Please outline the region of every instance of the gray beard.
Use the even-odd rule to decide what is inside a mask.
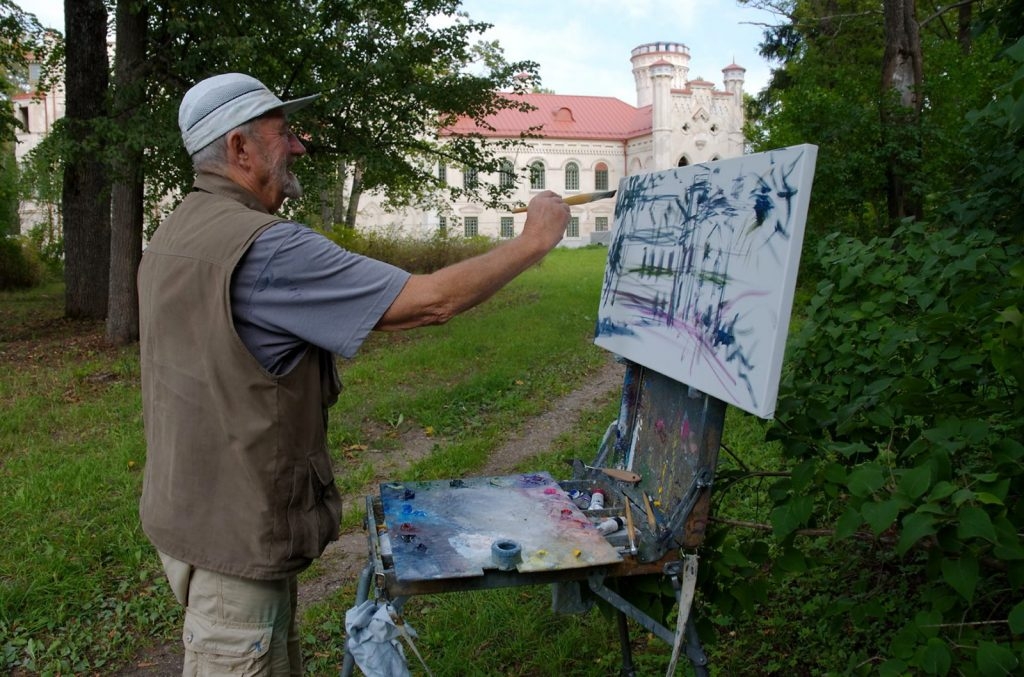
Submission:
[[[303,193],[303,189],[297,177],[295,177],[293,173],[288,172],[288,177],[284,184],[283,194],[288,198],[293,199],[298,199],[302,197]]]

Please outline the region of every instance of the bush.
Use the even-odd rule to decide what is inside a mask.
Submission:
[[[388,234],[366,233],[351,229],[342,229],[325,235],[347,250],[389,263],[414,274],[430,273],[464,259],[486,252],[496,245],[496,241],[485,237],[467,238],[452,236],[441,230],[428,239]]]
[[[23,289],[35,286],[42,282],[44,275],[44,267],[32,248],[28,246],[22,238],[2,237],[0,241],[0,290]]]
[[[835,234],[820,243],[819,260],[830,277],[820,282],[807,310],[807,318],[791,344],[792,358],[783,386],[775,431],[795,470],[771,489],[773,533],[789,561],[821,559],[792,539],[800,528],[833,528],[836,544],[868,538],[876,548],[870,568],[886,560],[894,581],[879,588],[893,590],[898,582],[915,581],[907,591],[911,603],[902,617],[888,617],[892,632],[883,651],[883,673],[1008,674],[1018,667],[1024,631],[1024,500],[1024,362],[1024,247],[990,230],[929,229],[922,225],[906,225],[890,236],[865,243]],[[849,599],[849,591],[831,593],[837,606]]]

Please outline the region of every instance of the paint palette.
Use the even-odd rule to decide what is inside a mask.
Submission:
[[[411,581],[482,576],[486,570],[499,568],[491,549],[499,542],[506,548],[509,541],[519,546],[521,558],[515,568],[520,572],[563,570],[610,564],[622,561],[621,557],[549,474],[541,473],[422,482],[386,483],[380,486],[381,501],[392,550],[395,573],[398,580]]]

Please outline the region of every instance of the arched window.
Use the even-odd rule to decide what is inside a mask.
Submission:
[[[440,183],[446,185],[447,183],[447,166],[442,160],[438,165],[437,175]]]
[[[680,167],[688,166],[690,163],[688,159],[684,156],[681,156],[678,162],[677,166]]]
[[[506,159],[500,160],[499,177],[499,186],[502,188],[512,188],[515,184],[515,172],[512,162]]]
[[[608,166],[602,162],[595,165],[595,190],[599,191],[608,190],[609,178]]]
[[[467,166],[463,168],[463,188],[468,190],[474,188],[478,185],[478,172],[476,168]]]
[[[565,167],[565,191],[578,191],[580,188],[580,174],[579,165],[574,162],[568,162]]]
[[[544,165],[539,159],[530,165],[530,188],[534,190],[541,190],[545,189],[546,183],[546,173]]]

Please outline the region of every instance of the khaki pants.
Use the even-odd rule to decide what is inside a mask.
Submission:
[[[233,677],[242,676],[265,677],[297,677],[303,674],[298,631],[296,621],[297,581],[295,576],[280,580],[264,581],[245,579],[196,568],[160,553],[166,575],[175,596],[185,607],[183,642],[185,650],[183,677]]]

